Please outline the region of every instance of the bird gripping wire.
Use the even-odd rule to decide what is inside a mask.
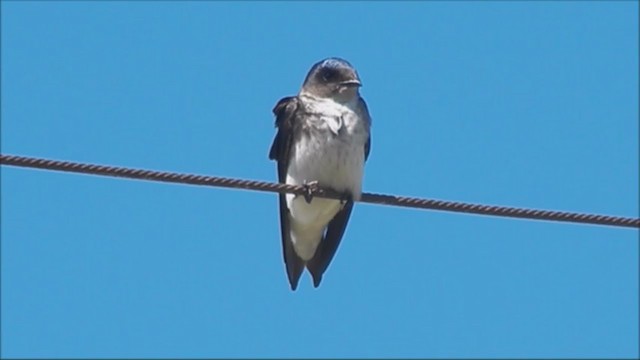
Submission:
[[[0,154],[0,165],[30,168],[133,179],[183,184],[241,189],[259,191],[282,193],[307,194],[311,191],[311,196],[337,199],[342,199],[344,195],[335,191],[318,187],[312,188],[287,184],[209,176],[168,172],[89,164],[12,155]],[[557,211],[542,210],[477,204],[430,199],[396,196],[371,193],[363,193],[359,201],[364,203],[456,212],[493,216],[590,224],[633,228],[640,229],[640,218],[636,218]]]

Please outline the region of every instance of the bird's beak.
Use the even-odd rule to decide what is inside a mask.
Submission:
[[[340,85],[348,87],[360,87],[362,86],[361,82],[357,79],[353,79],[351,80],[347,80],[340,83]]]

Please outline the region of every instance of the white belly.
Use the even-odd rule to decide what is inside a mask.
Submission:
[[[347,192],[356,197],[360,197],[364,162],[364,144],[352,144],[332,134],[322,134],[322,139],[305,137],[295,146],[293,158],[289,166],[287,183],[300,184],[311,181],[318,181],[319,185],[331,188],[340,192]]]
[[[364,147],[367,137],[365,126],[355,113],[348,109],[337,117],[325,117],[319,116],[312,120],[317,129],[313,131],[312,136],[303,136],[295,145],[285,181],[289,184],[302,185],[316,180],[319,186],[350,194],[355,200],[359,199],[361,194],[364,162]],[[326,226],[343,206],[339,200],[313,198],[310,204],[301,196],[286,194],[287,202],[291,215],[291,234],[295,250],[302,259],[308,260],[312,257],[321,239]]]

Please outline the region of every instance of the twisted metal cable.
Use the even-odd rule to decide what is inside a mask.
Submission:
[[[240,179],[156,171],[62,161],[20,156],[0,154],[0,165],[42,169],[96,175],[173,183],[231,188],[280,193],[309,194],[313,196],[337,199],[343,198],[343,194],[327,189]],[[359,201],[364,203],[456,212],[495,216],[602,225],[635,228],[640,228],[640,218],[636,218],[544,210],[529,209],[501,206],[495,206],[429,199],[396,196],[370,193],[363,193]]]

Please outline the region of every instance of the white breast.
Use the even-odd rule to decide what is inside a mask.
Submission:
[[[357,98],[352,103],[344,104],[337,103],[331,100],[317,100],[306,102],[307,110],[310,114],[307,125],[313,130],[311,136],[303,136],[301,140],[296,143],[288,171],[292,185],[312,181],[318,181],[321,186],[326,186],[338,191],[351,193],[356,199],[360,197],[364,163],[364,146],[367,139],[367,124],[356,111]]]
[[[367,124],[356,111],[357,99],[351,104],[341,104],[328,100],[313,100],[305,102],[306,109],[309,114],[306,126],[311,127],[311,136],[303,136],[295,145],[288,169],[286,183],[300,185],[316,180],[320,186],[328,187],[340,192],[348,192],[357,200],[361,194],[364,162],[364,146],[367,139]],[[287,194],[287,202],[292,218],[292,239],[297,253],[306,261],[312,257],[326,227],[343,205],[337,200],[314,198],[309,205],[303,197]]]

